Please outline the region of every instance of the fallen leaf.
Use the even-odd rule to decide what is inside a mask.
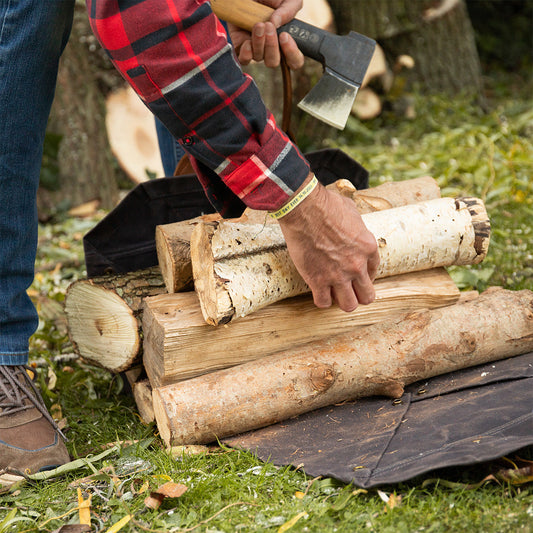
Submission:
[[[69,210],[68,214],[73,217],[81,217],[79,218],[93,216],[99,208],[100,204],[100,200],[96,199],[97,200],[92,200],[74,207]]]
[[[384,492],[380,490],[377,490],[377,492],[380,498],[386,503],[388,503],[390,496]]]
[[[288,521],[281,525],[279,529],[278,528],[278,533],[283,533],[285,532],[293,526],[303,517],[307,517],[308,516],[306,512],[301,512]]]
[[[87,499],[84,499],[82,492],[79,487],[77,490],[79,513],[79,524],[84,525],[91,526],[91,507],[90,509],[91,501],[91,495],[89,495]]]
[[[393,494],[390,495],[389,500],[387,503],[387,508],[392,509],[401,505],[402,495],[397,495],[393,493]]]
[[[105,533],[117,533],[123,527],[132,519],[132,515],[126,515],[107,530],[106,531]]]
[[[48,389],[52,391],[56,387],[57,381],[57,376],[50,366],[49,368],[48,366]]]
[[[151,492],[150,495],[146,497],[144,502],[146,507],[153,509],[157,509],[162,503],[166,498],[177,498],[183,495],[187,490],[187,486],[177,483],[171,482],[167,482],[162,485],[154,491]]]
[[[505,469],[499,470],[496,474],[496,478],[503,481],[508,482],[514,485],[525,484],[533,481],[533,465],[529,465],[521,468],[509,469]]]
[[[180,446],[174,446],[167,449],[173,458],[181,457],[184,455],[196,455],[204,453],[208,453],[209,449],[207,446],[201,445],[184,445]]]

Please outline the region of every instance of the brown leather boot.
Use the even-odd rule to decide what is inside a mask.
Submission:
[[[54,468],[69,461],[69,455],[63,441],[64,437],[45,407],[41,396],[29,376],[24,366],[0,366],[0,488],[7,486],[23,478],[24,475]]]

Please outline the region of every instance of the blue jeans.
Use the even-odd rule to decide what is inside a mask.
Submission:
[[[37,313],[26,291],[33,281],[38,227],[36,200],[45,131],[55,88],[58,62],[69,35],[72,22],[74,0],[0,0],[0,364],[23,364],[27,362],[29,338],[38,326]]]
[[[173,175],[177,165],[185,153],[184,149],[181,146],[174,138],[163,124],[155,117],[156,130],[163,168],[166,177]]]

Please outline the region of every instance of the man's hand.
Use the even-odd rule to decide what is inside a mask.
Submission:
[[[277,67],[280,63],[280,45],[290,69],[298,69],[303,66],[304,58],[292,37],[286,32],[281,33],[278,41],[277,29],[294,18],[302,6],[303,0],[265,0],[260,2],[275,9],[269,22],[255,24],[251,34],[231,24],[228,27],[231,39],[241,65],[248,65],[252,60],[263,61],[267,67]]]
[[[289,253],[300,274],[312,290],[315,305],[320,308],[328,308],[335,300],[343,311],[351,312],[360,304],[369,304],[375,299],[375,292],[373,284],[379,263],[378,247],[375,238],[367,229],[353,202],[349,199],[327,190],[320,183],[306,199],[289,213],[279,220],[287,245]]]

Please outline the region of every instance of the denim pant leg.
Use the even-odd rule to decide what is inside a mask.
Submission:
[[[165,175],[166,176],[173,176],[175,170],[177,165],[185,153],[184,149],[181,146],[173,137],[159,119],[155,117],[156,132],[158,139],[159,149]]]
[[[68,39],[72,22],[74,0],[0,0],[0,364],[23,364],[27,362],[29,337],[33,334],[38,323],[37,313],[26,292],[33,280],[38,226],[36,200],[45,131],[55,88],[59,57]]]

